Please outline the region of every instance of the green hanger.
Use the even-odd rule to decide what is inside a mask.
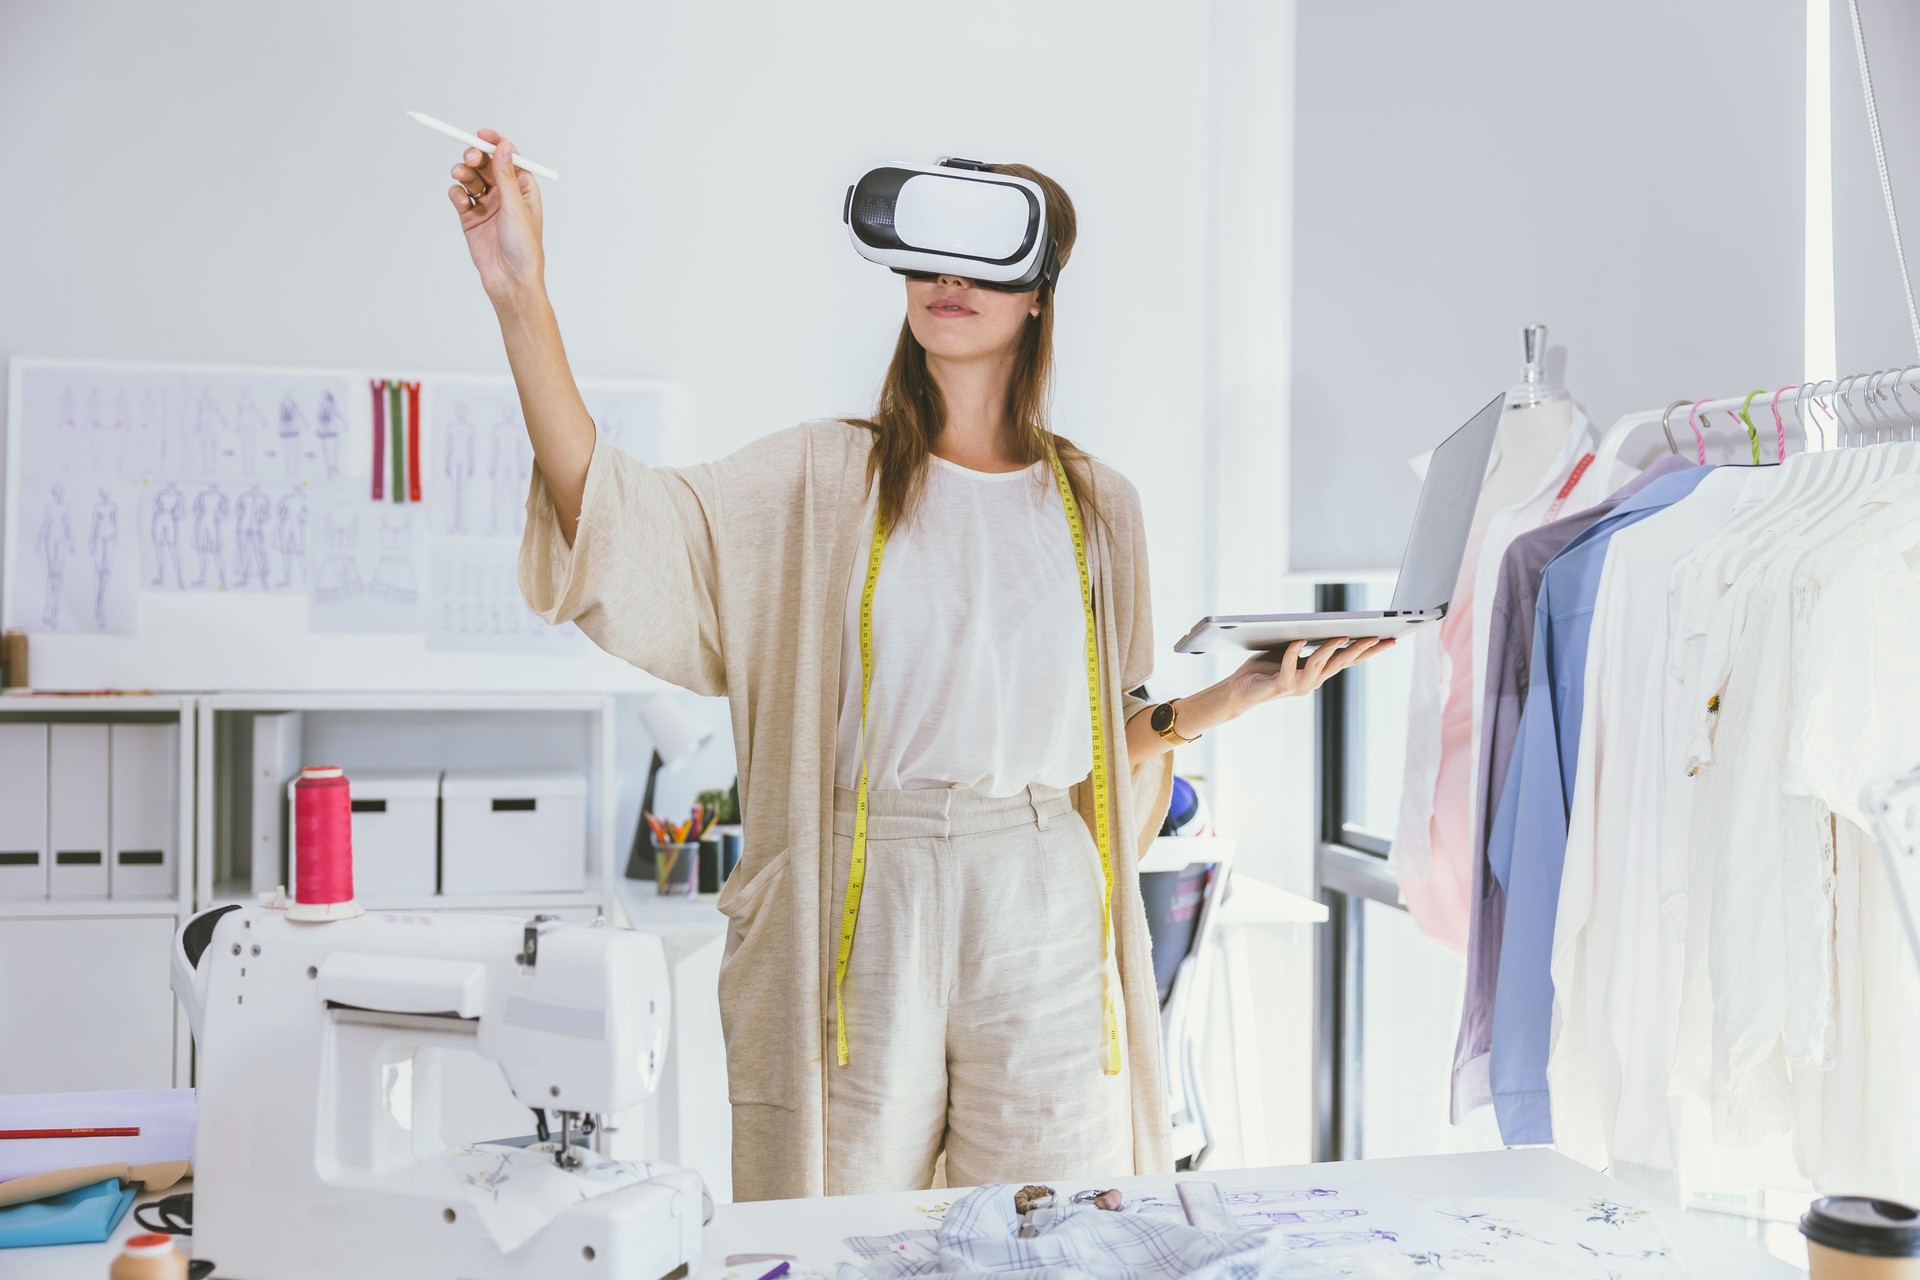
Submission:
[[[1755,465],[1760,464],[1760,454],[1757,429],[1750,416],[1749,410],[1753,399],[1764,392],[1764,388],[1754,390],[1747,395],[1738,415],[1748,434],[1752,451],[1752,460]]]

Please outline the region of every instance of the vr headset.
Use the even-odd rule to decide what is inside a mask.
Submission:
[[[872,169],[848,189],[842,215],[859,255],[909,278],[928,279],[941,274],[958,275],[981,287],[1010,292],[1028,292],[1052,284],[1058,272],[1057,246],[1048,226],[1044,192],[1031,180],[990,171],[984,162],[945,156],[933,167],[894,164]]]

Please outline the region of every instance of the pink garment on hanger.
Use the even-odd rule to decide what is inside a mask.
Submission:
[[[1470,537],[1453,600],[1438,628],[1445,698],[1441,713],[1441,753],[1429,825],[1430,858],[1425,878],[1400,877],[1401,897],[1421,931],[1463,958],[1468,940],[1473,856],[1472,825],[1473,717],[1477,699],[1472,676],[1474,643],[1473,606],[1474,583],[1484,532],[1477,529]]]

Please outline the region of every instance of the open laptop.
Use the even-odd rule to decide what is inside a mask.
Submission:
[[[1395,637],[1445,616],[1461,568],[1505,398],[1497,396],[1443,442],[1433,454],[1416,509],[1390,607],[1386,611],[1221,616],[1203,617],[1175,647],[1177,653],[1195,654],[1227,646],[1259,651],[1276,650],[1296,641],[1315,643],[1342,638]]]

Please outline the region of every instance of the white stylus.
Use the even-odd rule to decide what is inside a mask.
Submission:
[[[419,112],[407,111],[408,115],[425,126],[449,137],[466,143],[481,150],[491,156],[495,151],[494,145],[442,121]],[[559,176],[555,171],[516,152],[513,157],[515,165],[539,176],[556,181]]]

